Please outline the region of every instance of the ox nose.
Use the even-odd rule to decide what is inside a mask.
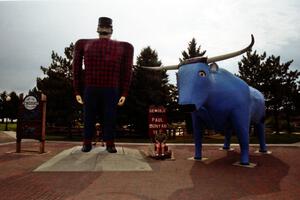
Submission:
[[[188,104],[184,105],[180,105],[180,110],[184,112],[192,112],[196,110],[196,106],[193,104]]]

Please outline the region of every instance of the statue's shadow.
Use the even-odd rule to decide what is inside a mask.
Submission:
[[[277,192],[280,191],[280,181],[288,174],[289,166],[277,158],[272,155],[254,155],[250,156],[250,161],[258,165],[254,168],[248,168],[233,166],[232,164],[239,160],[239,153],[235,152],[228,152],[227,155],[220,159],[209,162],[194,162],[190,172],[190,176],[194,187],[185,189],[178,190],[171,195],[168,199],[187,199],[191,200],[195,199],[237,199],[243,197],[254,195],[259,195]]]

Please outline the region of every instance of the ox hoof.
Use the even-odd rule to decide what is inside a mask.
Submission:
[[[208,160],[208,158],[204,157],[200,158],[202,157],[191,157],[186,160],[189,160],[198,161],[202,162]]]
[[[235,166],[243,167],[248,168],[254,168],[258,165],[257,164],[253,163],[242,163],[238,161],[232,164]]]
[[[272,152],[267,150],[261,151],[263,150],[257,150],[253,153],[260,154],[272,154]]]
[[[220,149],[219,147],[219,150],[224,151],[234,151],[234,148],[221,147]]]

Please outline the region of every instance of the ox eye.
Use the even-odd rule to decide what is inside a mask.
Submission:
[[[205,71],[201,70],[202,71],[199,71],[198,75],[199,73],[199,76],[203,77],[207,76],[206,75]]]

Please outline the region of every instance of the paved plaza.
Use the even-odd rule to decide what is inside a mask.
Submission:
[[[187,159],[193,155],[193,145],[187,144],[169,145],[175,156],[175,160],[155,160],[146,156],[151,147],[147,144],[117,144],[118,154],[108,154],[103,147],[98,146],[88,153],[80,152],[80,142],[46,142],[46,153],[38,154],[39,144],[35,141],[23,141],[22,150],[19,154],[15,153],[15,141],[0,142],[0,199],[11,200],[27,199],[46,200],[71,199],[79,200],[86,199],[90,200],[97,199],[133,200],[137,199],[146,200],[168,200],[231,199],[299,199],[300,193],[300,161],[299,157],[300,151],[299,145],[270,145],[269,149],[273,153],[269,155],[254,154],[258,146],[250,146],[250,160],[258,165],[254,168],[245,168],[231,165],[239,160],[239,146],[234,146],[234,151],[228,152],[219,150],[220,145],[204,145],[202,154],[209,159],[203,162],[192,161]]]

